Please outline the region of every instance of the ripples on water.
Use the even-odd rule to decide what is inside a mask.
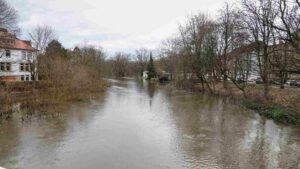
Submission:
[[[75,169],[90,168],[125,169],[177,169],[181,168],[230,169],[282,168],[291,169],[300,168],[300,132],[299,128],[278,125],[269,120],[265,119],[254,113],[240,108],[223,99],[212,97],[206,95],[178,92],[170,94],[163,87],[145,82],[109,80],[113,84],[101,99],[93,100],[87,103],[74,103],[68,107],[68,112],[54,118],[34,118],[30,122],[22,123],[17,113],[12,119],[2,122],[0,128],[0,165],[9,168],[20,168],[33,169],[48,168]]]

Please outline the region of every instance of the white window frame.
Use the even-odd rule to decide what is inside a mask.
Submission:
[[[1,70],[1,67],[0,70],[2,72],[10,72],[12,69],[12,63],[10,62],[0,62],[0,66],[3,66],[4,70]]]

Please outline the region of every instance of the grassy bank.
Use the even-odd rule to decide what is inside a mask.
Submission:
[[[300,119],[298,115],[297,117],[297,114],[288,108],[283,107],[277,104],[271,103],[267,103],[255,101],[244,100],[243,102],[242,100],[242,106],[255,111],[261,115],[266,117],[272,119],[277,122],[287,124],[292,124],[300,126]]]
[[[279,123],[296,125],[300,125],[300,88],[292,88],[280,89],[279,87],[273,86],[270,89],[270,100],[265,100],[263,96],[263,86],[254,84],[249,86],[246,92],[246,96],[244,96],[242,92],[237,89],[234,85],[229,82],[226,90],[223,88],[223,84],[216,84],[213,88],[213,94],[223,97],[227,97],[239,102],[240,105],[246,108],[253,110],[263,116],[274,120]],[[199,92],[210,92],[205,87],[204,90],[199,82],[195,81],[181,81],[171,82],[171,86],[181,89]]]

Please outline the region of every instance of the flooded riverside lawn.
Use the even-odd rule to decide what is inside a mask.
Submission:
[[[175,169],[188,168],[195,169],[199,168],[216,169],[246,169],[269,168],[296,169],[300,168],[300,128],[275,124],[272,120],[268,120],[251,111],[243,109],[223,99],[202,94],[196,94],[185,92],[169,92],[162,86],[131,80],[123,81],[111,80],[112,84],[103,97],[89,102],[71,104],[66,112],[55,117],[34,117],[23,122],[16,112],[11,119],[0,123],[0,166],[10,169],[18,168],[31,169],[103,169]]]

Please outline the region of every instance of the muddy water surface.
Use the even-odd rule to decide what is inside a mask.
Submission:
[[[277,168],[288,169],[300,169],[300,128],[278,125],[271,120],[267,120],[252,112],[245,110],[222,99],[205,95],[182,92],[168,92],[164,87],[144,82],[132,81],[119,81],[111,80],[112,85],[102,98],[88,102],[71,104],[66,113],[54,117],[42,116],[30,119],[21,120],[19,113],[15,113],[12,119],[0,122],[0,165],[9,169],[131,169],[183,169],[187,168],[196,169],[200,168],[209,169],[273,169]]]

